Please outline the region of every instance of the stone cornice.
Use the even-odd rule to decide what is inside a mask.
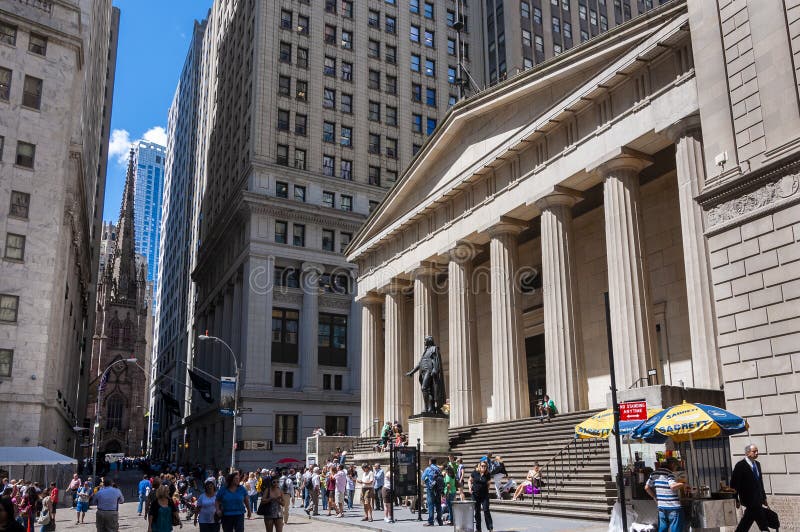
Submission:
[[[251,213],[262,214],[291,221],[301,221],[327,227],[334,227],[350,231],[357,231],[361,226],[365,217],[357,213],[322,207],[312,205],[250,192],[243,192],[243,200]]]

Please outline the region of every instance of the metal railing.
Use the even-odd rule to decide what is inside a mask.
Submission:
[[[593,455],[598,453],[605,440],[591,438],[593,439],[572,439],[557,452],[541,469],[541,480],[538,494],[532,489],[531,504],[534,511],[537,505],[537,499],[540,506],[564,488],[567,481],[571,479],[578,470],[586,466],[587,460]]]

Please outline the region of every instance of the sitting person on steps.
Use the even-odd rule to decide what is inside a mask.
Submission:
[[[520,500],[527,486],[531,486],[531,493],[533,492],[533,488],[539,488],[541,485],[541,468],[537,462],[534,462],[532,469],[528,473],[525,481],[520,484],[516,490],[512,500]]]
[[[550,418],[554,417],[557,413],[556,405],[552,399],[550,399],[549,395],[544,395],[542,402],[539,406],[540,423],[545,418]]]

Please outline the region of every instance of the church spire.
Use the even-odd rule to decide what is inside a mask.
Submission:
[[[116,241],[113,264],[117,299],[135,300],[137,296],[137,285],[134,222],[134,186],[135,170],[134,151],[132,147],[129,154],[129,161],[117,228]]]

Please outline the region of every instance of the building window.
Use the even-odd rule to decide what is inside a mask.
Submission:
[[[287,76],[279,76],[279,95],[282,96],[289,97],[291,93],[291,78]]]
[[[387,44],[385,47],[385,59],[386,63],[391,64],[396,64],[397,60],[397,50],[396,46],[392,46]]]
[[[422,100],[422,88],[420,84],[412,83],[412,89],[411,100],[414,102],[421,102]]]
[[[348,160],[342,159],[340,165],[341,171],[340,175],[342,179],[348,180],[352,180],[352,161]]]
[[[369,184],[375,186],[380,186],[381,182],[381,171],[380,167],[374,166],[369,166],[369,172],[368,176],[369,180]]]
[[[411,71],[420,72],[421,66],[421,56],[417,54],[411,54],[410,67]]]
[[[327,435],[337,435],[346,436],[348,433],[348,418],[345,416],[325,416],[325,430]],[[333,389],[337,390],[341,390],[341,375],[335,375],[335,377],[338,381],[340,386]]]
[[[322,250],[333,252],[334,250],[334,245],[335,231],[328,229],[322,229]]]
[[[341,210],[350,212],[352,209],[352,196],[342,194],[340,197],[340,206]]]
[[[295,86],[296,84],[295,96],[297,100],[302,101],[307,101],[307,82],[302,80],[296,80]]]
[[[412,131],[416,132],[417,133],[421,133],[422,131],[422,116],[418,114],[412,114]]]
[[[306,170],[306,151],[302,149],[295,148],[294,153],[294,167],[302,170]]]
[[[293,371],[288,371],[276,370],[274,373],[274,379],[273,383],[274,387],[279,388],[293,388]]]
[[[325,56],[323,66],[323,71],[324,75],[329,76],[336,77],[336,58],[329,56]]]
[[[281,41],[279,47],[279,61],[283,63],[291,64],[292,48],[291,43]]]
[[[601,31],[607,31],[608,29],[608,21],[606,16],[602,14],[600,16],[600,27]]]
[[[385,20],[385,31],[390,34],[396,34],[396,17],[386,15]]]
[[[597,26],[597,13],[594,9],[590,9],[590,24],[593,26]]]
[[[342,30],[342,34],[341,43],[342,48],[350,50],[352,49],[352,33],[348,31]]]
[[[323,191],[322,202],[323,206],[330,208],[334,208],[335,204],[335,193],[328,191]]]
[[[5,294],[0,294],[0,322],[14,323],[17,321],[18,313],[19,297]]]
[[[380,42],[370,39],[368,42],[368,56],[372,58],[376,58],[376,59],[380,58]]]
[[[387,125],[393,126],[397,126],[397,108],[392,106],[387,105],[385,109],[386,110],[385,121]]]
[[[9,212],[10,216],[25,219],[29,217],[30,194],[18,191],[11,191],[11,203]]]
[[[380,83],[381,75],[380,71],[372,70],[370,69],[368,73],[368,85],[370,89],[380,90]]]
[[[552,16],[552,31],[555,33],[560,33],[560,20],[559,18],[554,16],[553,18]]]
[[[344,253],[347,247],[352,239],[352,233],[342,232],[340,234],[340,253]]]
[[[0,22],[0,42],[3,42],[12,46],[16,46],[17,31],[17,27],[4,22]]]
[[[565,21],[563,24],[563,32],[565,39],[572,39],[571,24],[571,23]]]
[[[333,143],[335,140],[335,123],[327,121],[323,123],[323,142],[329,143]]]
[[[540,35],[535,35],[534,37],[535,49],[538,52],[544,53],[544,46],[543,37]]]
[[[419,43],[420,41],[420,31],[421,31],[419,26],[411,25],[410,28],[410,40],[413,42]]]
[[[386,137],[386,154],[388,158],[396,159],[398,155],[397,146],[397,139]]]
[[[280,22],[281,28],[292,30],[292,25],[293,15],[292,11],[286,10],[281,10],[281,20]]]
[[[331,109],[335,108],[336,96],[336,91],[333,89],[325,87],[323,91],[323,107],[326,108]]]
[[[520,4],[520,9],[521,17],[524,18],[530,18],[530,5],[528,1],[521,1]]]
[[[527,30],[523,29],[522,32],[522,42],[523,46],[530,47],[532,44],[532,39],[531,32]]]
[[[380,154],[381,152],[381,136],[376,133],[369,133],[369,153]]]
[[[0,378],[9,378],[12,376],[13,358],[13,350],[9,349],[0,349]]]
[[[373,10],[368,10],[368,26],[374,28],[380,28],[380,12]]]
[[[353,113],[352,112],[352,94],[342,93],[341,98],[341,103],[340,108],[341,112],[349,114]]]
[[[16,165],[27,168],[34,168],[35,154],[36,145],[22,141],[18,141],[17,144],[16,161]]]
[[[337,30],[336,26],[330,25],[325,25],[324,32],[324,42],[327,44],[336,45],[336,40]]]
[[[436,89],[434,88],[426,88],[426,104],[431,107],[436,107]]]
[[[0,101],[8,101],[10,97],[10,90],[12,78],[12,71],[6,68],[0,67]]]
[[[425,74],[428,76],[434,77],[435,75],[435,61],[431,59],[427,58],[426,57],[425,64]]]
[[[335,14],[337,13],[336,0],[325,0],[325,11],[329,13]]]
[[[288,145],[277,144],[277,148],[276,161],[278,165],[288,166],[289,162],[289,149]]]
[[[348,147],[352,147],[352,127],[345,126],[341,126],[341,137],[340,142],[341,146]]]
[[[294,223],[293,226],[293,245],[299,247],[305,247],[305,225]]]
[[[348,82],[352,81],[352,71],[353,67],[352,63],[342,61],[341,66],[341,79]]]
[[[580,4],[579,7],[579,16],[580,20],[586,20],[587,16],[587,9],[586,5]]]
[[[414,13],[419,14],[420,12],[420,4],[419,0],[409,0],[409,9],[411,13]]]
[[[369,211],[370,215],[378,206],[380,204],[376,201],[370,200],[369,203]]]
[[[297,32],[301,35],[308,35],[310,30],[310,25],[308,16],[298,15]]]
[[[306,202],[306,186],[294,185],[294,200],[301,202]]]
[[[288,131],[290,124],[290,118],[288,110],[278,109],[277,118],[277,129],[280,131]]]
[[[424,42],[425,46],[432,48],[436,47],[435,46],[435,32],[430,30],[425,30],[424,33]]]
[[[28,50],[30,52],[39,55],[44,56],[46,55],[47,43],[48,42],[47,37],[35,33],[31,33],[29,41]]]
[[[275,221],[275,243],[286,244],[287,242],[287,238],[288,226],[287,222],[283,221]]]
[[[456,42],[454,39],[448,38],[447,41],[447,51],[448,55],[455,56],[456,54]]]
[[[380,122],[380,114],[381,106],[380,102],[369,101],[368,108],[368,120],[375,122]]]
[[[320,365],[328,366],[347,367],[347,316],[320,313],[318,324],[318,361]]]
[[[293,445],[297,444],[298,438],[298,415],[288,415],[278,414],[276,416],[275,427],[275,444]]]
[[[26,236],[12,233],[7,233],[5,247],[5,258],[18,261],[23,261],[24,257]]]
[[[418,155],[417,154],[421,149],[421,145],[419,144],[414,143],[413,145],[412,143],[412,155],[414,156]]]
[[[306,136],[307,132],[307,115],[295,113],[295,132],[297,135]]]
[[[302,48],[298,47],[297,52],[297,61],[296,63],[298,68],[307,69],[308,67],[308,48]],[[289,62],[291,61],[286,61]]]
[[[334,175],[335,159],[333,156],[323,155],[323,175],[331,177]],[[325,193],[323,193],[323,204],[324,202]],[[333,206],[331,203],[331,207]]]
[[[534,7],[533,10],[533,20],[535,24],[541,25],[542,23],[542,12],[540,8],[538,7]]]
[[[451,66],[448,66],[448,82],[451,84],[455,84],[457,79],[456,68]]]
[[[431,135],[434,131],[437,125],[437,120],[434,118],[429,117],[427,118],[426,127],[426,133],[427,135]]]
[[[585,41],[589,40],[589,34],[587,31],[583,30],[582,29],[580,33],[581,37],[581,42],[585,42]]]
[[[115,395],[108,399],[107,406],[106,429],[111,430],[121,430],[122,426],[123,412],[124,405],[122,399],[117,395]]]
[[[289,187],[287,182],[276,181],[276,197],[283,198],[288,198],[288,189]]]
[[[562,46],[559,44],[554,44],[553,48],[555,56],[561,53],[562,51]]]
[[[397,95],[397,80],[396,76],[388,75],[386,77],[386,84],[385,93],[392,95]]]

